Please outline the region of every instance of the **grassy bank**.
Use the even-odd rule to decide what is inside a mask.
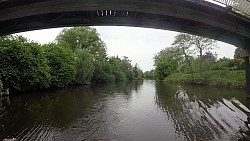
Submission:
[[[237,71],[222,70],[219,70],[215,71],[208,71],[204,72],[202,76],[198,73],[196,73],[194,74],[194,78],[193,80],[191,74],[186,74],[176,73],[171,75],[164,79],[164,81],[171,82],[179,83],[192,84],[208,85],[224,87],[239,88],[245,88],[245,73],[243,70]]]

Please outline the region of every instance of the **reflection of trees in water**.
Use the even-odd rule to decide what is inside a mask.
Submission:
[[[184,138],[188,140],[236,140],[243,137],[242,136],[239,131],[240,127],[245,126],[243,121],[246,121],[247,117],[245,113],[241,111],[239,107],[244,107],[240,102],[235,99],[235,97],[241,101],[245,95],[243,91],[232,90],[228,89],[208,87],[189,87],[191,86],[178,87],[175,85],[167,85],[163,83],[158,83],[155,85],[156,89],[156,102],[160,108],[166,112],[168,118],[172,123],[180,137]]]
[[[140,89],[141,82],[135,82],[131,83],[118,83],[104,84],[93,86],[88,86],[72,87],[54,90],[49,90],[45,92],[34,92],[29,94],[21,95],[11,97],[10,102],[5,108],[0,108],[0,141],[8,136],[14,136],[14,137],[31,140],[39,137],[54,140],[52,135],[67,129],[75,122],[80,119],[79,123],[83,132],[90,133],[85,131],[90,130],[95,131],[99,131],[103,130],[104,135],[108,127],[109,119],[113,122],[117,119],[112,112],[116,112],[111,107],[107,107],[107,105],[112,106],[116,108],[115,98],[118,97],[125,100],[129,100],[131,97],[131,91]],[[95,129],[96,123],[100,123],[100,128],[102,124],[102,129]]]

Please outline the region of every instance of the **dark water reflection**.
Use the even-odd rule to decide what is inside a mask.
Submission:
[[[124,83],[89,86],[73,87],[57,90],[44,92],[40,92],[1,98],[0,107],[0,141],[7,137],[15,137],[21,140],[59,140],[73,140],[77,141],[88,140],[137,141],[170,140],[248,140],[249,130],[246,125],[248,110],[246,106],[245,94],[243,90],[237,90],[221,88],[207,87],[171,85],[152,81],[137,81],[132,83]]]
[[[176,130],[176,133],[182,137],[186,140],[247,140],[249,136],[245,135],[243,136],[244,132],[248,132],[248,129],[244,122],[247,121],[247,115],[250,111],[242,104],[245,104],[245,96],[244,91],[222,88],[195,86],[178,86],[174,85],[170,86],[161,83],[156,85],[157,96],[156,99],[158,106],[167,113],[169,119],[172,123]]]

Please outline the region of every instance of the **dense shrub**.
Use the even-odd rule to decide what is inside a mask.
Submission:
[[[45,51],[45,55],[47,59],[48,63],[48,65],[50,68],[51,82],[51,86],[62,87],[63,87],[69,84],[74,80],[76,72],[76,62],[74,54],[68,49],[60,47],[54,44],[50,44],[48,45],[44,45],[43,47]]]
[[[75,82],[78,84],[89,84],[91,80],[95,69],[94,62],[94,58],[92,54],[90,54],[88,50],[84,49],[76,49],[75,53],[76,57],[76,73]]]
[[[39,45],[35,43],[30,43],[24,38],[17,36],[15,37],[11,36],[6,37],[2,37],[0,51],[0,75],[2,78],[3,83],[5,88],[9,88],[12,90],[17,90],[21,91],[32,90],[42,88],[46,88],[49,86],[50,80],[49,68],[43,51]]]
[[[242,70],[236,71],[222,70],[219,70],[215,71],[208,71],[204,72],[202,76],[198,73],[195,73],[194,75],[194,79],[192,79],[191,74],[186,74],[176,73],[171,75],[166,78],[165,77],[165,81],[170,82],[174,82],[194,84],[210,85],[226,87],[239,88],[244,88],[245,86],[245,72]]]

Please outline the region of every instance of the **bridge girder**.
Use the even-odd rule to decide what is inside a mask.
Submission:
[[[198,0],[117,0],[29,0],[18,2],[15,0],[0,1],[0,35],[4,35],[24,31],[46,28],[85,25],[98,25],[131,26],[146,27],[171,30],[190,33],[211,38],[232,44],[240,48],[250,49],[250,20],[243,17],[227,9],[208,2]]]

